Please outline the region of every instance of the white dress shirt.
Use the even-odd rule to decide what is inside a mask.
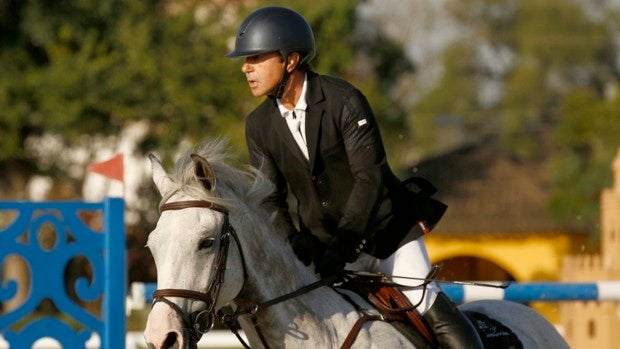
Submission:
[[[306,100],[307,78],[305,75],[303,85],[300,97],[293,110],[289,110],[281,103],[280,99],[277,99],[277,103],[281,114],[286,120],[290,130],[300,149],[308,161],[309,159],[305,131],[305,125],[307,104]]]

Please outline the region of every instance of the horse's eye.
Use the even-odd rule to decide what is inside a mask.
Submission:
[[[199,250],[210,248],[213,244],[215,239],[213,238],[205,238],[201,240],[198,247]]]

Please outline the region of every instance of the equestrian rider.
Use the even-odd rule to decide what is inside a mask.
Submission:
[[[423,279],[430,272],[430,262],[421,236],[439,220],[446,207],[409,189],[393,173],[388,164],[379,128],[368,101],[360,91],[344,80],[315,73],[308,64],[316,53],[312,28],[298,12],[282,7],[264,7],[250,14],[241,24],[236,37],[235,48],[226,56],[246,58],[241,68],[254,97],[268,96],[247,118],[245,130],[251,165],[257,168],[275,184],[276,189],[264,204],[275,216],[274,226],[277,232],[288,238],[298,258],[307,265],[314,262],[316,272],[325,278],[347,269],[383,272],[387,274]],[[430,326],[442,348],[482,348],[481,341],[472,325],[433,281],[425,288],[403,291]],[[431,216],[424,216],[424,203],[435,202]],[[297,205],[294,223],[289,192]]]

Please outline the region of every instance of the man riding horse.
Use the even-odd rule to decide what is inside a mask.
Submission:
[[[435,225],[446,207],[429,197],[434,193],[421,182],[421,190],[414,191],[394,175],[388,164],[379,128],[369,104],[362,92],[344,80],[315,73],[309,64],[315,54],[315,42],[311,27],[299,13],[283,7],[264,7],[250,14],[242,23],[238,31],[234,49],[227,57],[245,57],[241,68],[254,97],[268,96],[246,119],[246,137],[251,163],[275,184],[276,190],[264,203],[274,215],[274,227],[277,232],[287,237],[296,255],[307,265],[314,261],[315,271],[324,278],[336,276],[345,269],[372,271],[419,280],[425,279],[431,268],[422,236]],[[481,340],[471,324],[442,291],[436,282],[432,281],[424,287],[409,289],[403,292],[429,325],[442,348],[483,348]],[[297,204],[296,211],[289,207],[289,192]]]

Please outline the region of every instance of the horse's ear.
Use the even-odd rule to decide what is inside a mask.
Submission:
[[[162,165],[160,160],[154,154],[150,153],[148,157],[151,163],[152,173],[152,179],[160,194],[163,196],[166,191],[166,188],[170,187],[171,181],[164,169]]]
[[[210,165],[206,159],[201,156],[197,154],[191,154],[191,157],[194,163],[195,169],[195,173],[196,177],[208,191],[213,191],[216,186],[216,179]]]

